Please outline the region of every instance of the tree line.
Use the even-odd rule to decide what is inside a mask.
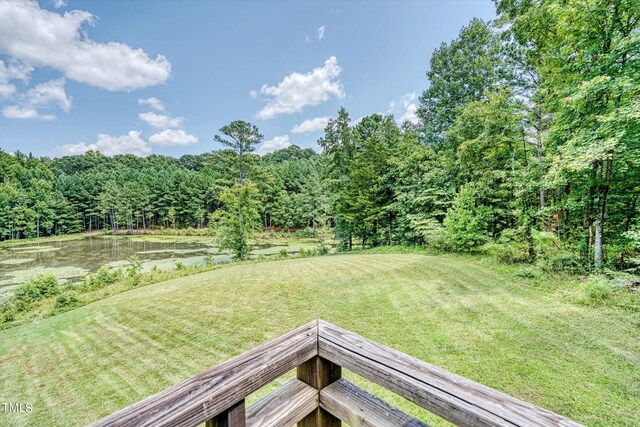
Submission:
[[[640,2],[636,0],[587,0],[565,1],[497,0],[498,17],[493,23],[474,18],[455,39],[434,50],[427,72],[428,85],[420,97],[419,122],[397,124],[391,115],[373,114],[354,122],[343,107],[329,122],[318,142],[323,153],[294,146],[261,157],[251,153],[263,137],[254,125],[239,120],[223,127],[214,139],[230,148],[180,159],[154,155],[144,158],[127,155],[109,158],[97,153],[52,159],[0,152],[0,238],[9,239],[101,229],[134,231],[151,227],[216,227],[239,248],[254,228],[332,228],[341,249],[395,244],[436,246],[443,249],[469,251],[485,245],[498,251],[508,260],[533,262],[540,257],[581,268],[637,268],[640,245],[640,171]]]
[[[82,155],[50,159],[36,157],[18,152],[11,154],[0,151],[0,238],[7,240],[99,230],[139,232],[151,228],[167,228],[204,227],[208,225],[212,214],[223,205],[220,196],[224,189],[233,185],[237,177],[237,160],[234,150],[223,150],[199,155],[186,155],[178,159],[166,156],[153,155],[146,157],[123,155],[108,157],[96,152],[88,152]],[[280,152],[261,157],[256,155],[244,155],[245,175],[259,185],[260,218],[265,227],[291,228],[313,226],[316,212],[312,198],[318,191],[320,172],[320,156],[314,151],[293,146]]]

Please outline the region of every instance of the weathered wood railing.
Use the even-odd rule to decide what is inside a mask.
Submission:
[[[185,381],[96,422],[92,426],[194,426],[204,423],[208,426],[291,426],[340,426],[342,421],[351,426],[427,426],[423,422],[403,412],[342,378],[341,371],[343,367],[382,386],[457,425],[464,426],[580,426],[577,422],[524,402],[369,340],[323,321],[318,321],[306,325]],[[253,392],[296,367],[298,377],[245,409],[245,398]]]

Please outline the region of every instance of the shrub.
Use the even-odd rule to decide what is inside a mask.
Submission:
[[[565,247],[558,237],[553,232],[539,231],[534,230],[532,235],[537,254],[537,259],[536,264],[543,270],[549,272],[556,272],[561,271],[578,274],[587,271],[589,258],[581,257],[579,253],[569,249],[575,249],[575,247]]]
[[[178,261],[175,265],[177,270],[181,270],[181,271],[186,269],[186,265],[182,262]]]
[[[611,299],[613,288],[609,282],[605,277],[597,276],[591,276],[585,283],[582,289],[584,296],[578,300],[581,303],[591,305],[601,305],[606,303]]]
[[[74,293],[66,292],[59,295],[56,299],[55,304],[55,308],[60,310],[73,308],[79,305],[79,299]]]
[[[122,278],[122,273],[121,269],[110,269],[105,267],[101,267],[97,272],[91,275],[87,275],[83,283],[78,286],[78,289],[82,292],[86,292],[100,289],[112,284],[116,282]]]
[[[312,238],[316,236],[316,232],[312,231],[311,229],[307,227],[307,228],[295,230],[293,234],[294,237],[305,238]]]
[[[488,215],[486,209],[482,207],[476,206],[476,199],[474,190],[467,186],[462,188],[455,198],[452,206],[448,211],[444,221],[444,225],[446,240],[451,249],[458,251],[469,251],[483,244],[487,239],[486,232],[488,221]]]
[[[550,273],[563,271],[564,272],[575,274],[584,273],[587,267],[585,264],[583,259],[573,253],[564,251],[556,255],[541,254],[536,261],[536,265],[545,271]]]
[[[129,258],[129,265],[126,271],[126,279],[127,283],[131,286],[137,286],[141,283],[142,275],[141,270],[142,272],[142,266],[141,262],[137,256],[132,256],[134,257]]]
[[[316,255],[317,253],[317,251],[316,250],[312,248],[306,249],[302,248],[300,251],[300,256],[303,257],[311,257]]]
[[[528,247],[525,243],[517,242],[510,242],[508,243],[489,243],[483,246],[487,253],[503,263],[509,264],[524,263],[529,261]]]
[[[248,258],[251,248],[248,241],[260,224],[260,215],[258,207],[258,198],[259,192],[257,186],[249,181],[242,185],[237,184],[222,191],[219,197],[221,202],[225,205],[225,209],[218,209],[211,216],[211,225],[214,229],[216,234],[216,245],[222,250],[228,249],[232,251],[234,259],[241,260]]]
[[[636,225],[631,230],[624,233],[623,234],[624,236],[628,241],[630,245],[631,246],[637,250],[640,250],[640,220],[638,220]]]
[[[3,311],[3,319],[2,317],[3,323],[7,323],[12,322],[15,318],[15,314],[14,310],[10,309],[8,309]]]
[[[321,255],[325,255],[329,253],[329,248],[327,246],[323,245],[318,249],[318,254]]]
[[[207,254],[204,259],[205,263],[205,264],[207,267],[211,267],[214,263],[213,259],[213,255],[211,254]]]
[[[286,248],[282,248],[278,253],[278,256],[284,258],[288,257],[288,252]]]
[[[60,290],[57,278],[52,273],[47,275],[38,275],[32,278],[24,284],[18,287],[15,291],[13,296],[17,303],[27,303],[22,305],[27,305],[31,302],[35,301],[58,294]]]

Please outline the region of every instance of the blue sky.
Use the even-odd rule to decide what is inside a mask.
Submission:
[[[181,155],[199,153],[222,148],[212,140],[219,128],[233,120],[247,120],[257,125],[265,138],[260,154],[291,144],[315,148],[326,120],[343,105],[354,119],[377,112],[393,113],[397,119],[413,120],[417,97],[427,86],[426,73],[431,52],[443,42],[451,40],[474,17],[493,19],[496,13],[491,0],[314,2],[310,1],[146,1],[0,0],[0,148],[9,152],[17,150],[50,156],[79,153],[94,148],[111,155],[120,153]]]

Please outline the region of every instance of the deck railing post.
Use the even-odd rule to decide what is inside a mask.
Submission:
[[[317,389],[318,391],[341,378],[341,366],[337,365],[317,355],[308,361],[298,366],[297,371],[297,378],[301,381]],[[342,425],[340,420],[322,408],[318,408],[298,423],[298,427],[339,427]]]
[[[245,401],[243,400],[224,411],[205,423],[205,427],[246,427],[245,405]]]

